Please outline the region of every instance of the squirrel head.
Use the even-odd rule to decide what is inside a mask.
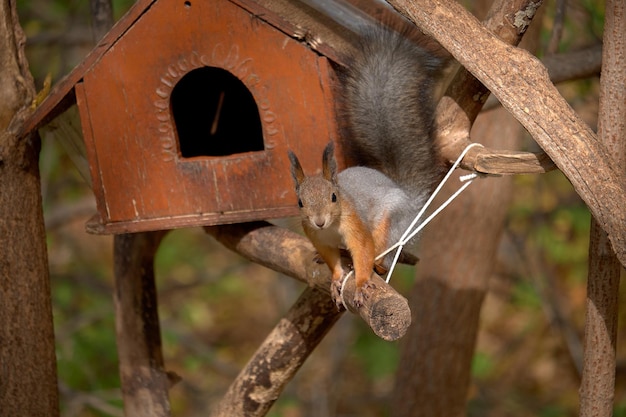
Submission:
[[[289,157],[291,164],[291,172],[295,183],[303,226],[310,230],[322,230],[332,226],[341,213],[340,194],[337,182],[337,165],[334,156],[334,143],[330,141],[324,150],[322,161],[322,175],[306,176],[297,157],[293,152],[289,151]]]

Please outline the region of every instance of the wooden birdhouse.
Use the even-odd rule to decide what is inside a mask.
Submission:
[[[114,27],[84,61],[60,83],[37,109],[26,127],[31,130],[44,126],[76,103],[93,190],[97,201],[98,215],[88,228],[95,233],[121,233],[247,221],[293,215],[297,212],[287,155],[288,148],[296,152],[309,172],[319,169],[322,149],[329,140],[337,137],[332,70],[328,56],[334,52],[327,46],[314,50],[304,41],[306,30],[257,2],[248,0],[140,0]],[[265,2],[272,8],[283,2]],[[286,4],[280,7],[303,7]]]

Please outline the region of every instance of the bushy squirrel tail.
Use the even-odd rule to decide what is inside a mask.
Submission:
[[[434,128],[433,121],[435,104],[434,92],[442,74],[446,59],[408,38],[405,34],[381,27],[364,30],[356,55],[348,58],[350,64],[342,78],[343,86],[341,102],[343,119],[346,124],[347,137],[342,144],[346,154],[353,163],[374,168],[386,174],[411,195],[430,193],[442,176],[443,170],[433,139]]]

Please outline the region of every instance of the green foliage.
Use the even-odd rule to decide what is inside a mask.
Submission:
[[[394,374],[397,368],[399,359],[398,344],[382,340],[372,333],[370,329],[360,324],[361,330],[354,346],[354,351],[358,358],[362,367],[370,378],[374,380],[383,378],[388,379]]]
[[[622,401],[623,402],[618,402],[614,407],[613,413],[613,417],[626,417],[626,402]]]
[[[539,296],[535,287],[531,282],[521,281],[516,284],[513,288],[511,296],[512,296],[512,303],[515,305],[526,308],[540,308],[542,303],[540,296]]]
[[[134,4],[135,4],[135,0],[113,0],[113,5],[114,19],[117,20],[123,16],[130,7]]]
[[[493,358],[489,354],[482,352],[476,352],[472,360],[472,375],[474,378],[481,379],[488,377],[493,371],[494,367]]]

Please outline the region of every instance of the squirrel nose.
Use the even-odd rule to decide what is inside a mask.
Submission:
[[[320,229],[324,228],[326,224],[326,219],[323,217],[314,217],[316,218],[312,218],[311,221],[313,224],[315,226]]]

